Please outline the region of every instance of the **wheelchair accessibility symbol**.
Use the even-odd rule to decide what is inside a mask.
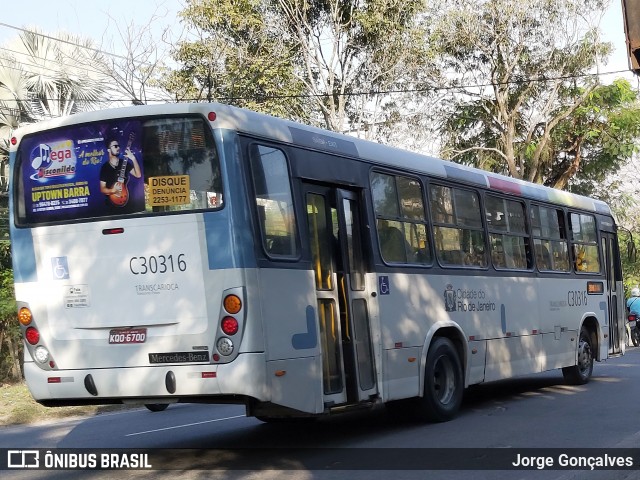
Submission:
[[[389,295],[390,293],[390,288],[389,277],[387,276],[379,276],[378,279],[378,291],[379,295]]]
[[[52,257],[51,259],[53,275],[53,278],[58,280],[69,279],[69,270],[68,266],[67,257]]]

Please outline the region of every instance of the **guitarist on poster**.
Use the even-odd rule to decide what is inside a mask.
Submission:
[[[105,143],[108,154],[108,161],[103,164],[100,171],[100,190],[106,197],[105,201],[112,211],[121,211],[129,202],[129,192],[127,186],[130,175],[140,179],[141,175],[141,170],[137,160],[131,149],[132,135],[123,155],[121,155],[121,146],[119,141],[115,138],[108,138]]]

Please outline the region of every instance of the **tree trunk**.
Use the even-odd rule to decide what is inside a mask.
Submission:
[[[10,375],[14,381],[20,381],[23,377],[22,363],[20,360],[20,350],[21,352],[20,343],[21,342],[19,339],[15,339],[9,336],[8,338],[10,345],[11,367]]]
[[[581,141],[579,141],[575,149],[575,155],[574,159],[566,169],[559,176],[555,181],[552,186],[553,188],[560,189],[565,189],[570,179],[575,176],[580,166],[581,160]]]

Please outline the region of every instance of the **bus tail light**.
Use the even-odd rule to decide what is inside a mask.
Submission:
[[[217,342],[216,346],[221,355],[228,356],[233,353],[234,347],[232,340],[226,337],[221,337]]]
[[[222,330],[225,334],[230,336],[234,335],[238,332],[239,326],[238,322],[234,317],[227,316],[222,320],[221,327]]]
[[[222,295],[220,309],[219,323],[216,332],[216,338],[213,346],[212,359],[214,363],[227,363],[233,361],[235,357],[239,352],[241,340],[246,319],[246,309],[244,305],[245,294],[243,287],[235,287],[224,290]]]
[[[242,301],[237,295],[231,294],[224,297],[223,305],[226,311],[231,314],[235,314],[239,313],[242,307]]]
[[[27,326],[30,325],[33,319],[33,317],[31,312],[28,307],[23,307],[19,309],[18,314],[18,319],[21,325]]]
[[[45,347],[41,345],[35,348],[33,357],[38,363],[43,364],[47,363],[49,360],[50,356],[49,352],[46,347]],[[51,362],[49,366],[51,367],[53,362]]]
[[[39,342],[40,338],[40,336],[39,332],[36,328],[32,327],[28,327],[25,332],[25,338],[29,344],[34,345],[35,345]]]

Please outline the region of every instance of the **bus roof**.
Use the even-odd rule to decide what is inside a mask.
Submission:
[[[82,123],[94,122],[113,118],[198,113],[209,119],[213,128],[234,130],[239,132],[334,153],[344,154],[384,166],[408,169],[412,171],[480,186],[510,194],[527,198],[586,210],[611,216],[611,210],[607,204],[599,200],[493,173],[425,155],[325,130],[251,111],[217,103],[178,103],[170,104],[134,106],[81,113],[53,119],[22,127],[13,132],[17,140],[30,133]],[[215,111],[214,120],[208,115]],[[12,145],[11,151],[18,147]]]

